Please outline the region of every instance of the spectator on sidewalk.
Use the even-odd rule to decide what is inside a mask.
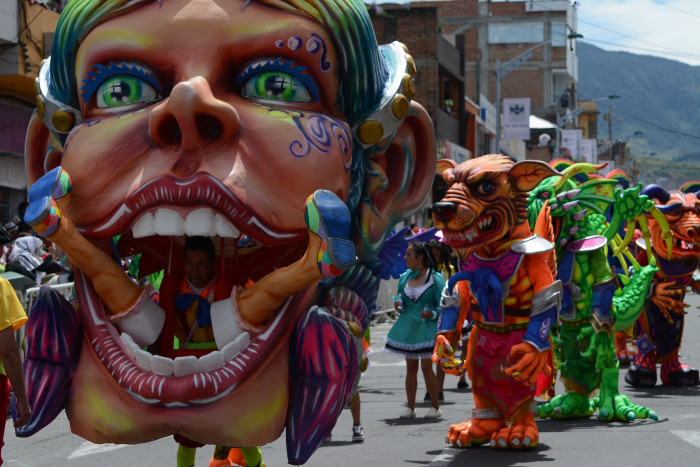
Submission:
[[[10,389],[13,388],[17,401],[16,405],[17,419],[13,426],[18,427],[25,425],[29,420],[31,412],[26,394],[22,365],[19,349],[15,340],[14,332],[27,322],[27,317],[10,283],[0,276],[0,414],[7,414],[10,396]],[[0,419],[0,450],[4,444],[4,437],[5,425],[7,417],[3,415]],[[11,240],[4,228],[0,227],[0,244],[5,244]],[[0,454],[0,466],[4,462]]]
[[[438,380],[433,370],[431,357],[433,350],[437,328],[437,321],[440,311],[439,303],[445,281],[442,275],[436,269],[435,261],[427,244],[415,241],[408,246],[405,256],[407,271],[402,274],[399,280],[395,308],[402,311],[399,317],[390,330],[385,341],[385,350],[405,356],[407,367],[406,378],[407,408],[401,413],[400,418],[414,418],[418,368],[420,364],[432,406],[425,415],[426,418],[438,418],[442,415],[439,408],[439,397]]]

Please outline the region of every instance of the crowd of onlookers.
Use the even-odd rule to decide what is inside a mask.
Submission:
[[[0,257],[0,272],[12,272],[23,275],[32,280],[38,285],[50,282],[68,282],[73,280],[69,277],[72,273],[70,269],[65,267],[65,258],[62,262],[61,256],[53,243],[49,240],[36,236],[30,225],[22,220],[24,213],[28,207],[28,202],[22,202],[18,207],[18,212],[13,218],[3,224],[5,229],[12,239],[10,243],[2,246],[2,253]]]

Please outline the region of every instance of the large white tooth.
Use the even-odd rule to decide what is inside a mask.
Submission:
[[[244,332],[237,337],[234,341],[226,345],[221,351],[223,358],[227,362],[231,360],[235,357],[244,349],[249,345],[250,341],[250,337],[248,333]]]
[[[151,359],[152,355],[149,353],[139,348],[135,350],[134,355],[138,366],[145,371],[151,371]]]
[[[135,351],[139,348],[130,335],[124,332],[125,333],[121,333],[120,337],[124,345],[125,350],[127,354],[133,357],[135,356]]]
[[[154,223],[154,216],[151,212],[146,212],[138,218],[132,229],[133,237],[136,238],[140,238],[154,235],[154,231],[153,227]]]
[[[159,375],[165,376],[169,376],[173,373],[174,363],[173,359],[157,355],[153,355],[151,361],[151,367],[153,372]]]
[[[240,232],[226,219],[220,214],[216,214],[215,219],[215,228],[217,233],[220,237],[237,238],[241,236]]]
[[[208,372],[216,369],[222,367],[225,363],[224,359],[220,351],[214,351],[199,358],[198,363],[198,372]]]
[[[185,356],[183,357],[179,357],[174,360],[174,369],[173,367],[174,375],[177,377],[183,376],[194,373],[198,371],[197,364],[197,358],[194,356]]]
[[[214,225],[215,223],[214,214],[210,208],[201,208],[193,211],[188,214],[185,224],[185,233],[189,236],[201,235],[202,236],[215,236],[216,232]]]
[[[156,210],[154,220],[154,226],[157,234],[163,236],[181,236],[185,234],[185,224],[181,216],[178,212],[169,209],[161,208]]]

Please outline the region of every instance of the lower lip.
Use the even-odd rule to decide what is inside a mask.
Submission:
[[[284,340],[284,335],[289,327],[289,323],[296,315],[307,295],[303,292],[288,300],[276,313],[272,321],[265,330],[253,337],[250,345],[224,366],[207,373],[195,373],[179,377],[171,376],[166,377],[141,369],[125,351],[115,327],[108,322],[102,302],[84,273],[77,271],[76,278],[76,287],[85,335],[101,363],[119,385],[136,400],[154,406],[179,407],[200,406],[215,402],[229,394],[257,368],[264,360],[268,350]]]

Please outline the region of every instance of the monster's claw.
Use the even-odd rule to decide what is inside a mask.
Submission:
[[[565,394],[557,396],[548,402],[537,407],[536,414],[537,418],[563,418],[586,417],[591,415],[595,409],[591,408],[591,404],[587,396],[574,393],[565,393]]]
[[[319,270],[324,277],[335,277],[352,267],[355,261],[355,247],[350,239],[350,215],[347,206],[332,192],[325,190],[318,190],[307,199],[305,214],[305,221],[310,231],[320,237],[321,241],[317,256],[317,262]]]
[[[651,410],[650,409],[647,415],[648,417],[649,418],[653,420],[658,421],[658,415],[655,411]]]
[[[28,199],[30,204],[25,213],[24,220],[42,237],[48,237],[52,235],[58,227],[61,215],[55,200],[65,197],[72,191],[72,186],[70,176],[59,166],[44,175],[32,185],[28,193]]]

